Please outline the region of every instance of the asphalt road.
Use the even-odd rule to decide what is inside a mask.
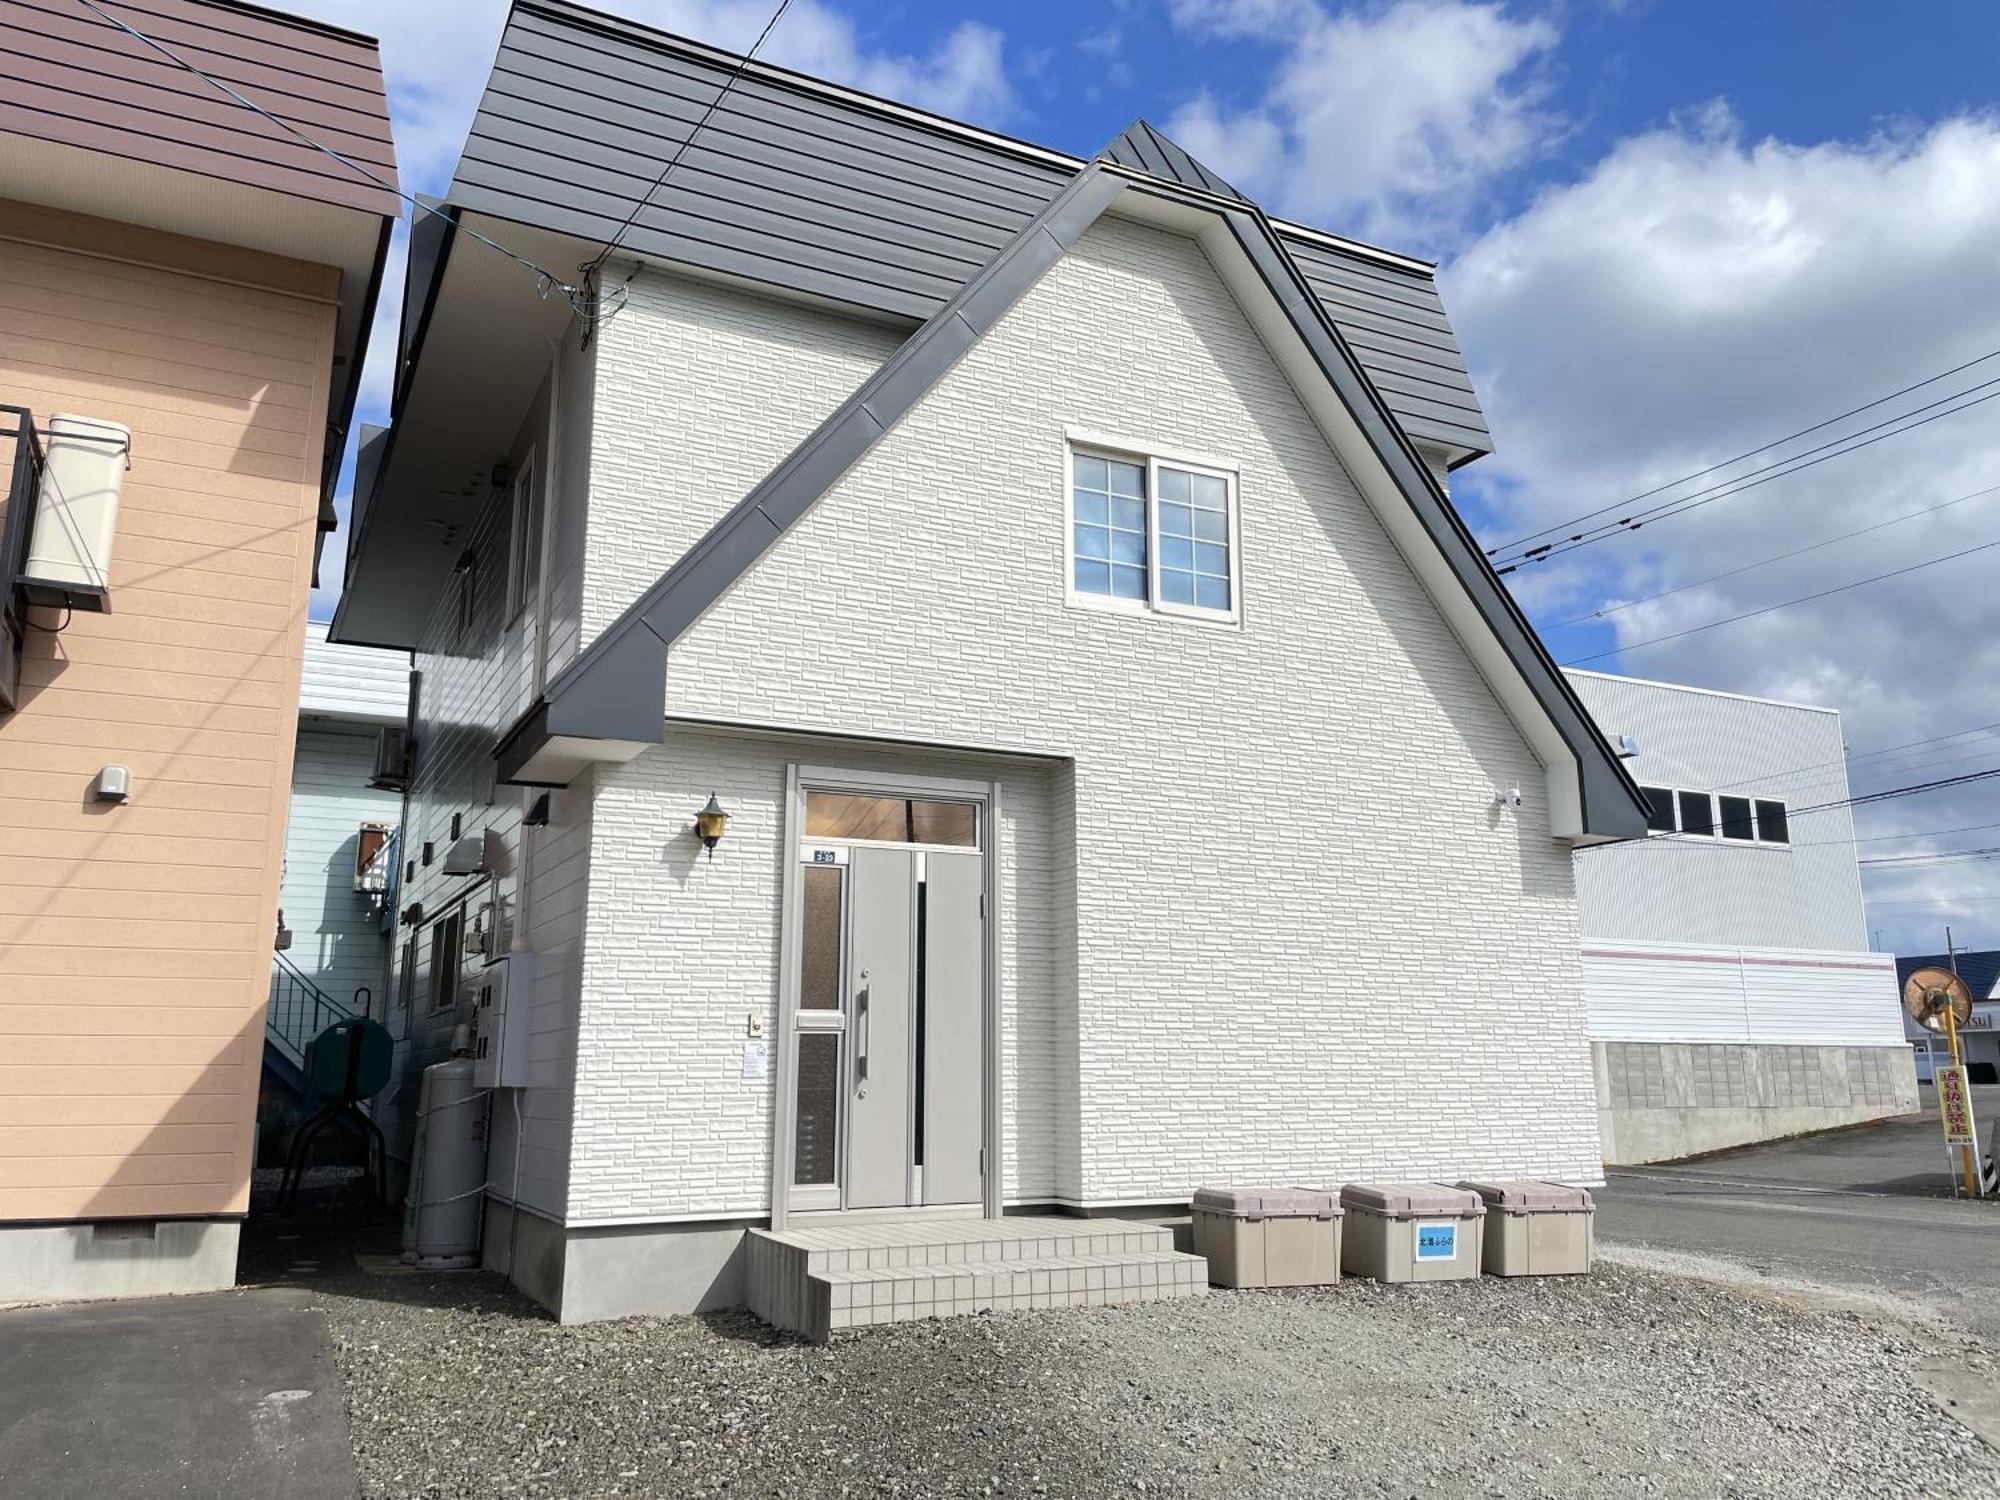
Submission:
[[[1608,1169],[1609,1182],[1598,1194],[1597,1236],[1603,1244],[1652,1252],[1666,1265],[1676,1256],[1730,1262],[1770,1281],[1836,1288],[1866,1300],[1914,1303],[2000,1348],[2000,1203],[1950,1199],[1944,1149],[1931,1090],[1923,1089],[1925,1111],[1882,1124],[1725,1153],[1686,1163]],[[2000,1087],[1973,1090],[1983,1139],[2000,1109]]]
[[[178,1298],[78,1304],[0,1311],[0,1495],[37,1500],[271,1500],[353,1500],[358,1490],[348,1438],[343,1393],[322,1314],[298,1291],[250,1290]]]

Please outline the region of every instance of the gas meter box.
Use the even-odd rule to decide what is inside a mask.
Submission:
[[[476,980],[472,1051],[473,1085],[478,1088],[523,1087],[528,1083],[529,1039],[536,973],[535,954],[511,953],[492,960],[482,968]]]

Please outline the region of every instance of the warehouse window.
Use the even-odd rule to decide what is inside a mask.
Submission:
[[[1751,800],[1743,797],[1724,795],[1719,798],[1721,817],[1721,833],[1724,838],[1745,841],[1753,841],[1756,835],[1753,821]]]
[[[1650,832],[1671,833],[1678,830],[1674,804],[1675,793],[1671,789],[1659,787],[1642,786],[1640,790],[1648,805],[1648,827]]]
[[[1759,799],[1755,803],[1755,814],[1759,839],[1764,842],[1784,844],[1789,842],[1788,820],[1785,804],[1780,801]]]
[[[1677,794],[1679,811],[1680,831],[1690,835],[1713,836],[1715,832],[1713,798],[1709,793],[1683,790]]]

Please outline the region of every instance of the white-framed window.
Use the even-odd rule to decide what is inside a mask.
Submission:
[[[1790,843],[1787,808],[1784,801],[1644,785],[1640,787],[1649,808],[1648,833],[1714,838],[1744,843],[1784,845]]]
[[[1236,471],[1222,462],[1071,434],[1065,450],[1068,533],[1066,551],[1068,600],[1091,607],[1175,615],[1221,622],[1236,622],[1240,608],[1240,547]]]
[[[509,511],[509,561],[506,619],[511,627],[527,604],[536,598],[540,580],[543,522],[543,493],[539,479],[536,453],[531,449],[512,478]]]

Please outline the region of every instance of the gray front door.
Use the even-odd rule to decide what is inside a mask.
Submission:
[[[982,1040],[985,960],[982,908],[983,858],[975,849],[962,852],[855,846],[849,859],[852,908],[848,985],[849,1103],[845,1207],[874,1208],[977,1203],[981,1198]]]

